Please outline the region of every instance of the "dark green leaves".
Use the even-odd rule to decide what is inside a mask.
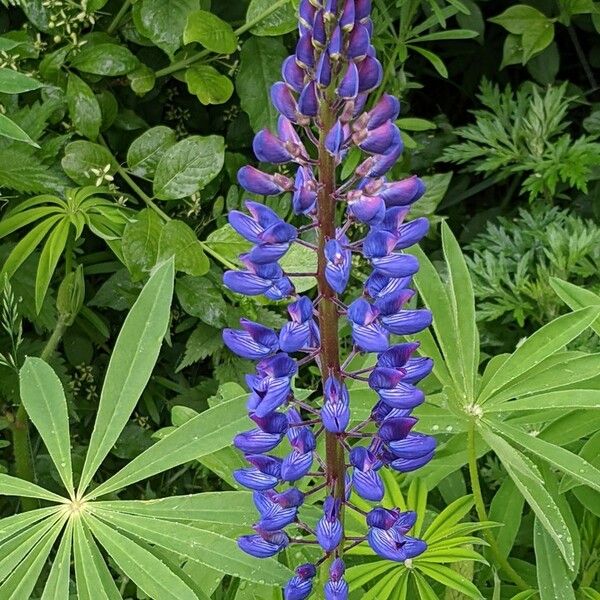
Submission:
[[[74,57],[71,62],[71,66],[83,72],[99,75],[112,76],[124,75],[134,70],[138,65],[138,59],[131,53],[127,47],[120,45],[108,43],[102,43],[89,46],[84,46]]]
[[[256,23],[251,30],[254,35],[259,36],[279,36],[294,30],[297,23],[296,12],[291,0],[274,10],[274,0],[251,0],[247,13],[246,19],[247,23]],[[266,13],[267,17],[259,18]]]
[[[229,78],[218,71],[213,67],[209,65],[193,66],[186,70],[185,76],[189,92],[196,95],[201,103],[205,105],[214,104],[221,104],[229,100],[233,93],[234,89],[233,84]]]
[[[157,166],[165,151],[176,143],[176,134],[174,130],[165,126],[156,126],[146,131],[132,142],[128,150],[127,157],[127,162],[130,170],[136,175],[140,177],[150,178],[154,175]]]
[[[37,80],[24,74],[9,68],[2,67],[0,70],[0,93],[11,94],[17,94],[41,88],[43,84]]]
[[[207,11],[201,10],[193,12],[189,15],[185,29],[183,33],[183,40],[185,44],[194,42],[198,42],[210,51],[222,54],[231,54],[236,50],[237,44],[237,38],[230,25],[215,15]]]
[[[236,81],[236,88],[243,110],[248,114],[252,128],[256,131],[264,127],[270,127],[273,131],[276,125],[278,114],[270,101],[270,89],[273,83],[280,78],[280,65],[287,55],[287,51],[280,40],[265,38],[251,38],[242,46],[240,68]]]
[[[70,115],[76,130],[84,136],[94,141],[98,136],[102,118],[100,107],[98,102],[91,88],[81,79],[72,73],[70,73],[68,78],[67,93],[67,102]]]
[[[153,186],[155,196],[162,200],[172,200],[191,195],[201,189],[219,174],[224,162],[224,139],[219,136],[191,136],[168,148],[157,165]]]

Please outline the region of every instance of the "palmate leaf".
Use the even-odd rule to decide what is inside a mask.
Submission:
[[[70,568],[72,549],[73,521],[69,520],[66,525],[58,550],[55,557],[42,595],[41,600],[69,600]]]
[[[23,513],[10,516],[0,520],[0,543],[10,538],[20,531],[27,529],[32,525],[56,513],[60,508],[53,506],[45,508],[36,509]]]
[[[499,405],[494,405],[486,410],[486,414],[527,411],[534,411],[532,410],[544,411],[556,409],[568,410],[579,409],[600,409],[600,390],[590,389],[566,389],[568,390],[557,391],[533,395],[526,398],[513,401]]]
[[[557,278],[550,278],[550,285],[561,299],[573,310],[577,310],[589,306],[600,306],[600,296],[589,290],[562,280]],[[591,324],[591,328],[600,336],[600,321],[598,319]]]
[[[479,600],[485,598],[474,584],[456,571],[441,564],[420,564],[419,568],[422,573],[441,583],[448,588],[454,589],[474,600]]]
[[[258,583],[269,582],[282,585],[292,576],[290,570],[273,559],[257,559],[243,553],[239,550],[235,541],[222,535],[171,521],[165,522],[159,519],[128,514],[122,514],[112,511],[94,509],[94,514],[105,522],[122,531],[197,562],[215,569],[220,572]]]
[[[527,339],[498,369],[480,392],[476,402],[483,405],[498,391],[522,374],[539,364],[545,359],[562,348],[585,330],[600,315],[600,307],[589,307],[559,317],[538,330]]]
[[[79,492],[84,492],[102,462],[118,438],[140,397],[149,379],[157,358],[169,321],[174,278],[174,263],[171,259],[157,268],[143,289],[127,317],[115,344],[102,389],[98,412],[81,476]]]
[[[86,514],[83,518],[91,530],[94,536],[105,549],[122,571],[142,590],[152,598],[159,598],[163,600],[197,600],[194,592],[163,563],[152,554],[127,537],[118,532],[93,516]]]
[[[12,496],[16,496],[41,499],[53,502],[63,503],[68,501],[66,499],[35,484],[6,474],[0,474],[0,495]]]
[[[21,400],[31,420],[40,434],[56,467],[61,479],[70,495],[74,496],[73,479],[70,449],[70,438],[67,405],[61,382],[52,368],[42,360],[38,358],[28,357],[19,373]]]

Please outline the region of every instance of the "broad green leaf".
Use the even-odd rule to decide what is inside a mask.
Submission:
[[[536,518],[534,526],[534,544],[536,559],[537,577],[540,600],[575,600],[575,594],[564,562],[552,538]]]
[[[84,529],[85,525],[82,519],[75,519],[73,534],[73,550],[78,600],[117,600],[121,598],[112,578],[108,581],[102,575],[94,553],[99,554],[94,542]],[[110,574],[100,554],[100,561],[104,564],[104,572]]]
[[[159,162],[166,150],[176,144],[176,134],[174,130],[169,127],[160,125],[147,130],[132,142],[127,152],[127,164],[132,173],[140,177],[149,178],[153,177]]]
[[[101,145],[86,141],[78,140],[67,145],[65,149],[65,155],[61,161],[61,165],[66,174],[75,182],[82,185],[95,185],[97,176],[92,170],[97,170],[102,171],[107,165],[110,167],[107,173],[112,175],[116,170],[116,165],[112,156],[108,150]]]
[[[586,389],[568,389],[531,396],[524,399],[508,402],[501,405],[495,405],[486,410],[486,414],[498,412],[504,413],[521,411],[538,410],[542,411],[554,409],[563,409],[567,410],[578,409],[600,409],[600,390]]]
[[[190,136],[167,149],[157,165],[153,186],[155,196],[162,200],[170,200],[179,199],[193,194],[204,187],[218,175],[224,165],[224,139],[220,136],[211,135],[206,137],[198,136]]]
[[[278,36],[293,31],[297,25],[296,11],[295,11],[291,1],[289,1],[280,8],[272,12],[262,19],[251,29],[251,33],[256,36]],[[246,24],[251,23],[256,21],[274,5],[274,0],[251,0],[247,13],[246,20]]]
[[[193,42],[198,42],[210,51],[221,54],[232,54],[237,49],[237,38],[230,24],[208,11],[200,10],[189,14],[185,28],[183,32],[183,40],[186,45]]]
[[[411,206],[410,217],[413,219],[418,217],[434,215],[437,208],[440,203],[445,196],[453,176],[452,172],[446,173],[438,173],[430,175],[426,175],[421,178],[425,185],[425,192],[418,202]],[[405,119],[408,121],[421,121],[421,119]],[[400,119],[396,122],[399,123],[404,120]]]
[[[66,401],[62,385],[59,378],[51,367],[41,359],[33,357],[28,357],[19,373],[21,400],[31,420],[41,436],[63,482],[68,492],[73,496],[74,494],[70,446],[69,420]]]
[[[133,20],[136,28],[142,35],[150,40],[169,55],[172,60],[182,43],[182,35],[189,15],[200,8],[199,0],[170,0],[166,2],[162,0],[140,0],[133,5]]]
[[[132,90],[139,96],[143,96],[153,89],[156,83],[156,75],[154,71],[143,63],[140,63],[139,66],[127,75]]]
[[[182,221],[176,220],[170,220],[164,226],[161,232],[159,240],[159,260],[164,260],[173,256],[175,257],[175,269],[186,273],[193,276],[201,276],[207,273],[210,268],[210,263],[203,251],[201,245],[194,232],[187,224]]]
[[[248,492],[228,491],[224,492],[207,492],[196,494],[177,496],[161,499],[141,501],[96,501],[93,506],[108,511],[113,511],[168,520],[190,521],[226,525],[251,525],[256,518],[256,510],[252,500],[252,494]]]
[[[152,446],[91,492],[88,497],[93,498],[106,494],[184,463],[215,452],[230,445],[232,438],[246,427],[247,419],[244,402],[237,398],[233,398],[196,416]]]
[[[291,575],[290,570],[275,560],[260,560],[245,554],[239,549],[235,540],[213,532],[170,521],[165,523],[156,518],[122,514],[94,509],[95,513],[102,519],[122,531],[130,533],[141,539],[227,574],[252,581],[274,585],[282,585]]]
[[[532,463],[498,436],[485,428],[480,433],[496,453],[519,490],[542,524],[552,537],[559,548],[562,555],[570,566],[574,565],[574,551],[573,544],[569,529],[557,505],[548,491],[544,482],[540,482],[538,469],[528,471],[522,467],[524,463]]]
[[[3,600],[22,600],[26,598],[31,598],[34,589],[38,579],[46,563],[51,550],[63,527],[65,520],[64,518],[54,524],[52,528],[41,538],[37,544],[25,558],[4,581],[1,586]]]
[[[541,23],[545,23],[548,19],[545,15],[535,8],[531,6],[522,4],[518,4],[508,8],[501,14],[488,19],[489,21],[500,25],[511,33],[516,34],[523,35],[536,26]]]
[[[70,568],[72,551],[73,519],[67,521],[58,550],[56,554],[42,595],[41,600],[69,600],[70,596]]]
[[[279,264],[285,271],[290,273],[299,272],[316,272],[317,268],[317,255],[312,249],[294,243],[285,256],[280,259]],[[295,288],[298,293],[303,293],[311,289],[317,285],[317,281],[315,277],[290,277]]]
[[[0,543],[4,542],[4,540],[9,539],[17,533],[44,519],[57,513],[60,508],[55,506],[31,510],[23,513],[18,513],[4,518],[0,520]]]
[[[590,306],[600,306],[600,296],[587,289],[575,285],[557,278],[551,278],[550,281],[551,286],[557,294],[572,310],[576,310]],[[591,324],[591,328],[600,336],[600,318]]]
[[[156,212],[148,208],[137,213],[136,220],[128,223],[123,231],[122,242],[122,251],[125,263],[134,280],[139,280],[152,270],[158,261],[159,242],[163,226],[163,222]]]
[[[270,98],[270,90],[273,83],[279,80],[281,62],[287,57],[288,52],[280,39],[252,37],[243,44],[240,56],[240,66],[235,83],[236,90],[240,98],[241,107],[248,115],[253,130],[257,131],[265,127],[275,130],[277,122],[278,113],[272,104]]]
[[[98,75],[111,76],[125,75],[135,69],[140,64],[138,60],[125,45],[121,45],[109,43],[100,43],[102,44],[87,45],[83,46],[71,61],[71,66],[81,71]]]
[[[13,121],[3,114],[0,114],[0,136],[26,143],[39,149],[39,145],[20,127]]]
[[[535,367],[514,380],[500,391],[489,401],[486,411],[497,410],[500,403],[506,408],[505,400],[526,395],[537,394],[558,388],[563,388],[578,382],[587,380],[600,374],[600,354],[581,355],[576,353],[564,353],[560,352],[550,356]],[[565,390],[568,395],[571,390]]]
[[[68,500],[33,483],[5,474],[0,474],[0,496],[16,496],[41,499],[59,503],[64,503]]]
[[[72,73],[69,73],[68,77],[67,92],[67,103],[70,115],[74,128],[85,137],[91,140],[95,140],[98,136],[102,120],[102,116],[99,104],[97,99],[90,87],[81,79]]]
[[[69,233],[70,225],[69,221],[64,220],[59,222],[49,235],[40,254],[36,276],[35,291],[35,297],[36,313],[40,313],[50,283],[59,261],[64,251],[67,241]]]
[[[544,326],[533,334],[520,346],[510,356],[495,373],[480,394],[478,399],[478,403],[484,403],[503,387],[520,375],[542,362],[545,358],[558,351],[584,331],[598,316],[600,312],[600,307],[590,307],[565,315],[561,316]]]
[[[41,82],[18,71],[8,68],[2,67],[0,70],[0,93],[7,94],[17,94],[38,89],[44,86]]]
[[[204,277],[185,276],[178,278],[176,285],[176,295],[184,311],[188,314],[196,317],[202,320],[206,324],[216,328],[221,328],[227,325],[227,314],[228,308],[224,298],[222,289],[208,278]]]
[[[91,515],[85,515],[85,520],[94,536],[105,549],[121,570],[142,590],[152,598],[159,598],[163,600],[196,600],[196,594],[162,562],[136,543]]]
[[[449,588],[456,590],[468,597],[477,600],[483,599],[484,597],[474,584],[456,571],[446,566],[439,564],[425,564],[420,561],[419,566],[420,572],[436,580]]]
[[[600,471],[581,457],[561,447],[529,434],[506,423],[502,423],[496,420],[486,420],[488,425],[501,434],[539,457],[561,471],[593,489],[600,491]]]
[[[490,520],[503,524],[495,534],[497,546],[504,557],[508,557],[513,546],[521,523],[524,503],[524,498],[519,492],[511,478],[506,478],[502,483],[495,494],[490,506],[489,516]]]
[[[186,70],[185,75],[185,79],[190,93],[196,95],[201,103],[205,105],[215,104],[216,105],[225,103],[231,98],[234,88],[232,81],[213,67],[209,65],[195,65]]]
[[[464,384],[464,389],[468,398],[473,398],[475,379],[477,373],[479,361],[479,337],[475,315],[475,303],[472,282],[467,266],[457,241],[447,224],[443,222],[441,226],[442,238],[442,244],[448,270],[449,279],[446,288],[454,316],[459,338],[459,348]]]
[[[79,491],[84,492],[102,462],[116,441],[135,407],[151,375],[169,324],[171,300],[173,291],[174,265],[172,259],[157,268],[144,288],[126,318],[117,340],[110,360],[102,390],[96,419],[81,477]]]

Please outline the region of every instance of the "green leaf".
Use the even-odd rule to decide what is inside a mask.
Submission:
[[[458,344],[461,368],[463,375],[463,388],[467,398],[473,398],[475,381],[478,369],[479,359],[479,337],[475,315],[475,303],[472,283],[468,268],[456,239],[445,221],[441,225],[443,250],[448,270],[448,281],[446,285],[447,294],[451,304],[454,321],[458,335]]]
[[[216,328],[220,328],[225,327],[228,308],[222,294],[222,289],[206,277],[185,276],[178,279],[176,283],[176,295],[182,307],[187,314],[194,316],[202,320],[206,324]]]
[[[139,96],[143,96],[153,89],[156,83],[156,74],[152,69],[144,64],[140,63],[139,66],[127,75],[132,91]]]
[[[224,165],[224,141],[222,136],[191,136],[168,148],[160,160],[157,166],[153,185],[154,195],[161,200],[170,200],[179,199],[193,194],[204,187],[218,175]]]
[[[122,240],[122,250],[125,263],[134,280],[140,279],[152,270],[157,263],[159,250],[159,242],[163,226],[161,218],[151,209],[147,208],[137,213],[137,219],[127,224],[124,230]]]
[[[315,273],[317,270],[317,254],[311,249],[297,244],[293,244],[289,251],[280,259],[279,264],[288,273],[303,272]],[[317,285],[316,277],[309,276],[295,277],[289,277],[298,293],[303,293],[311,289]]]
[[[0,114],[0,136],[26,143],[37,148],[41,147],[36,142],[32,140],[28,134],[4,114]]]
[[[441,77],[448,79],[448,72],[442,60],[439,56],[434,53],[430,51],[413,44],[408,44],[407,47],[410,48],[420,54],[429,61]]]
[[[69,590],[70,584],[70,568],[72,548],[73,520],[69,520],[66,525],[61,541],[53,562],[51,570],[45,585],[41,600],[69,600],[70,596]]]
[[[289,2],[260,20],[251,30],[251,33],[256,36],[279,36],[292,31],[296,28],[297,24],[296,12],[291,2]],[[246,23],[253,22],[270,9],[274,4],[273,0],[251,0],[247,13],[246,19]]]
[[[449,529],[458,523],[470,512],[474,505],[474,501],[472,495],[466,495],[454,501],[435,517],[425,532],[422,537],[431,543],[445,538]]]
[[[63,482],[68,492],[73,496],[74,494],[70,447],[69,421],[66,401],[61,382],[52,368],[40,358],[27,357],[19,373],[21,400],[31,420],[41,436]]]
[[[276,39],[253,37],[243,44],[240,56],[240,67],[235,84],[242,109],[247,113],[253,130],[257,131],[265,127],[275,130],[279,114],[272,104],[270,98],[270,91],[272,84],[280,79],[280,63],[287,57],[288,52],[280,39]]]
[[[537,577],[540,600],[575,600],[575,595],[566,566],[553,540],[536,518],[534,526],[534,544],[536,559]]]
[[[61,165],[66,174],[75,182],[82,185],[94,185],[97,177],[92,171],[92,169],[101,170],[108,165],[111,165],[108,174],[114,173],[116,169],[116,165],[110,152],[101,145],[86,141],[79,140],[68,144],[65,149],[65,155],[61,161]]]
[[[185,348],[185,353],[181,361],[177,367],[177,372],[213,354],[218,350],[223,347],[223,344],[219,329],[210,326],[203,323],[199,323],[187,340]]]
[[[157,165],[167,149],[175,145],[176,141],[176,134],[174,130],[169,127],[160,125],[147,130],[133,141],[130,146],[127,153],[127,164],[132,173],[140,177],[147,178],[153,178]]]
[[[209,65],[196,65],[187,69],[185,75],[185,79],[190,93],[196,95],[201,103],[205,105],[216,104],[216,105],[225,103],[231,98],[234,88],[233,84],[229,78],[218,71],[213,67]]]
[[[237,38],[230,24],[208,11],[200,10],[189,14],[183,34],[183,40],[185,44],[198,42],[210,51],[221,54],[232,54],[237,49]]]
[[[90,87],[81,79],[72,73],[69,72],[67,86],[67,103],[69,112],[74,128],[81,134],[91,140],[95,140],[98,136],[102,120],[101,110],[97,99]]]
[[[579,409],[600,409],[600,390],[580,389],[569,389],[536,395],[519,400],[516,400],[486,409],[486,414],[498,412],[509,412],[536,410],[545,411],[543,410],[562,409],[566,410]]]
[[[196,596],[192,590],[163,563],[136,543],[100,521],[91,515],[85,515],[85,520],[95,537],[105,549],[121,570],[142,590],[152,598],[159,598],[163,600],[196,600]]]
[[[23,530],[28,530],[32,525],[57,513],[62,507],[52,506],[44,508],[31,510],[23,513],[18,513],[4,518],[0,520],[0,543],[12,537],[17,533]]]
[[[212,453],[231,445],[231,439],[245,427],[247,417],[243,400],[239,397],[234,397],[198,415],[165,437],[138,456],[119,471],[92,491],[87,497],[93,498],[103,495],[182,464]]]
[[[489,430],[484,428],[479,431],[485,440],[498,456],[517,487],[544,527],[549,533],[559,548],[568,565],[574,566],[575,562],[575,556],[573,544],[569,529],[559,508],[548,491],[544,482],[540,480],[539,470],[530,468],[524,468],[528,463],[533,466],[531,461],[514,449],[504,440]]]
[[[182,221],[176,220],[170,220],[163,227],[160,235],[158,249],[159,260],[163,260],[175,256],[175,269],[186,273],[193,276],[200,276],[206,274],[210,268],[210,263],[203,251],[201,245],[194,232],[187,224]]]
[[[166,2],[162,0],[141,0],[133,4],[133,20],[137,30],[143,35],[164,51],[173,59],[176,51],[181,45],[183,32],[190,14],[201,7],[198,0],[170,0]]]
[[[170,260],[157,268],[143,289],[125,320],[117,340],[110,360],[102,390],[96,419],[81,477],[79,492],[83,493],[102,462],[118,438],[142,393],[151,375],[169,324],[171,300],[173,291],[174,263]]]
[[[93,506],[104,510],[168,520],[191,521],[199,523],[235,526],[242,526],[251,525],[256,517],[256,509],[253,502],[251,493],[242,491],[226,491],[224,492],[206,492],[144,501],[140,500],[122,501],[96,501]]]
[[[440,564],[425,564],[420,561],[419,566],[420,571],[451,589],[455,589],[466,596],[475,600],[479,600],[484,598],[475,585],[458,572],[450,568]]]
[[[520,4],[512,6],[499,15],[488,19],[489,21],[500,25],[511,33],[523,35],[540,24],[549,21],[546,16],[534,7],[527,5]]]
[[[97,510],[98,516],[118,529],[132,534],[137,537],[217,570],[217,571],[247,580],[274,585],[282,585],[292,575],[288,569],[273,559],[261,560],[244,554],[238,547],[236,541],[219,534],[171,521],[165,523],[156,518],[133,515],[124,515],[113,512]]]
[[[572,310],[576,310],[591,306],[600,306],[600,296],[587,289],[583,288],[557,278],[551,278],[550,281],[551,286],[557,294]],[[591,328],[600,336],[600,317],[596,321],[591,324]]]
[[[539,457],[561,471],[593,489],[600,491],[600,471],[581,457],[561,447],[524,432],[516,427],[494,420],[488,420],[487,424],[501,434]]]
[[[477,401],[482,404],[492,397],[499,390],[522,374],[533,368],[546,358],[559,350],[583,332],[598,316],[600,308],[590,307],[561,316],[544,326],[529,337],[498,369],[481,392]]]
[[[425,578],[421,576],[418,572],[415,572],[414,579],[419,596],[419,600],[439,600],[439,598]]]
[[[125,75],[138,67],[139,61],[125,45],[121,45],[109,43],[101,43],[88,46],[88,45],[83,46],[71,61],[71,66],[83,72],[106,76],[116,76]]]
[[[502,483],[495,494],[490,506],[489,516],[489,520],[504,524],[495,535],[497,546],[503,556],[508,557],[513,546],[521,523],[523,510],[524,500],[512,479],[506,478]]]
[[[51,232],[48,237],[41,252],[37,270],[35,286],[35,303],[37,315],[39,314],[43,305],[44,300],[53,275],[59,260],[63,253],[67,242],[70,227],[70,223],[66,220],[61,220]]]
[[[0,93],[9,94],[17,94],[38,89],[45,85],[33,78],[12,69],[2,67],[0,70]]]

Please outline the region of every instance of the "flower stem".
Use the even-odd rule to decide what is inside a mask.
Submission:
[[[26,481],[34,482],[35,477],[35,473],[33,461],[33,455],[29,433],[29,419],[24,405],[21,403],[18,408],[13,422],[11,425],[13,444],[13,449],[15,464],[15,473],[17,477]],[[40,356],[44,361],[48,361],[54,352],[66,330],[67,326],[65,319],[59,316],[57,324],[43,350]],[[37,508],[38,503],[35,499],[27,498],[21,498],[21,506],[23,511],[28,511]]]
[[[468,465],[472,491],[474,498],[476,511],[480,522],[485,522],[489,520],[483,497],[479,479],[477,464],[477,455],[475,443],[476,431],[476,425],[474,419],[468,431]],[[484,530],[483,533],[496,563],[520,590],[526,590],[531,589],[531,587],[515,570],[510,564],[499,548],[497,542],[492,533],[488,530]]]

